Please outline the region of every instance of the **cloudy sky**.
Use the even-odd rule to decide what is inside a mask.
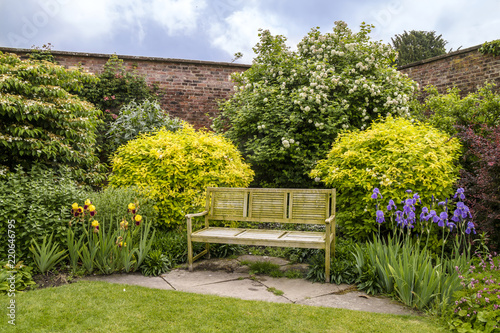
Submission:
[[[285,35],[292,47],[313,27],[320,27],[323,32],[330,32],[336,20],[343,20],[356,32],[362,21],[376,25],[371,37],[389,43],[393,35],[412,30],[435,31],[448,41],[447,48],[455,50],[460,47],[465,48],[500,38],[500,0],[349,0],[118,0],[0,0],[0,46],[26,48],[51,43],[54,50],[146,56],[228,62],[232,60],[235,53],[240,51],[245,56],[237,62],[251,63],[254,55],[252,48],[258,41],[258,28],[269,29],[272,33]]]

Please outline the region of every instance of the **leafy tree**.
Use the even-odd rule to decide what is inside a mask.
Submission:
[[[146,99],[155,100],[158,95],[156,86],[149,86],[144,77],[140,75],[134,70],[130,70],[124,65],[123,60],[118,58],[116,55],[112,55],[105,65],[102,72],[97,76],[99,80],[87,83],[82,89],[81,96],[93,104],[99,109],[103,111],[103,118],[104,122],[99,125],[98,132],[97,143],[100,148],[100,160],[104,163],[108,163],[110,154],[114,151],[114,147],[113,143],[107,140],[107,133],[110,129],[111,124],[118,118],[118,114],[121,107],[133,101],[140,102]]]
[[[366,129],[374,118],[389,115],[408,115],[408,103],[416,87],[415,83],[390,65],[397,55],[389,45],[370,40],[369,34],[373,26],[362,24],[359,33],[353,33],[344,22],[336,22],[333,32],[324,34],[313,28],[298,45],[296,52],[285,45],[286,37],[278,35],[273,37],[268,30],[260,32],[260,41],[253,50],[257,55],[251,68],[244,72],[233,75],[236,91],[232,98],[221,104],[221,115],[214,120],[213,129],[233,140],[256,173],[256,184],[266,187],[312,187],[320,185],[309,178],[308,174],[318,160],[325,157],[331,144],[342,130],[354,128]]]
[[[409,32],[406,31],[402,34],[396,34],[394,38],[391,38],[394,49],[396,49],[398,53],[397,65],[399,66],[441,55],[446,53],[445,45],[447,44],[447,41],[443,40],[441,35],[437,36],[435,31],[419,31],[413,30]]]
[[[428,123],[437,128],[451,135],[457,134],[456,126],[466,126],[473,122],[477,124],[483,124],[487,126],[496,126],[500,125],[500,95],[497,91],[496,85],[492,83],[487,83],[475,92],[468,94],[462,98],[459,88],[448,89],[447,93],[443,94],[439,93],[436,87],[430,85],[423,88],[426,96],[422,104],[414,100],[411,106],[411,113],[417,118]]]
[[[96,130],[101,112],[91,104],[81,100],[67,91],[78,92],[84,83],[96,82],[95,76],[75,70],[68,70],[51,62],[34,60],[22,60],[14,54],[5,54],[0,52],[0,168],[12,170],[17,164],[29,169],[35,162],[54,168],[69,167],[73,175],[86,182],[96,184],[102,180],[102,168],[96,155]]]

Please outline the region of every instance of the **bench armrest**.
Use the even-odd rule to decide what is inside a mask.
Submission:
[[[187,220],[187,226],[188,238],[190,241],[190,237],[192,232],[192,218],[195,217],[199,217],[208,214],[208,211],[203,211],[203,212],[191,214],[188,214],[185,216]]]
[[[335,215],[336,214],[332,215],[327,219],[326,218],[325,223],[329,224],[333,222],[332,221],[336,220],[335,219]]]
[[[207,212],[209,211],[202,211],[204,212],[189,214],[188,213],[185,217],[188,219],[195,217],[198,217],[203,216],[209,213]]]

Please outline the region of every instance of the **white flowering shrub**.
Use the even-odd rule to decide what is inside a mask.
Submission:
[[[0,52],[0,174],[7,169],[13,170],[17,164],[29,169],[36,162],[53,168],[68,167],[73,176],[88,183],[98,183],[103,180],[102,168],[96,155],[96,136],[95,132],[101,113],[91,104],[68,92],[78,92],[83,84],[95,81],[95,76],[75,70],[66,70],[65,68],[46,61],[22,60],[17,55]]]
[[[286,38],[280,35],[272,36],[268,30],[260,32],[260,41],[253,50],[257,55],[251,68],[244,72],[234,74],[235,92],[232,98],[221,104],[221,115],[214,120],[213,128],[235,142],[256,173],[256,182],[262,186],[289,187],[313,187],[316,183],[307,176],[316,161],[325,157],[332,143],[340,131],[354,128],[365,129],[379,116],[408,116],[408,103],[416,88],[416,83],[397,71],[391,64],[397,56],[389,45],[370,40],[369,34],[373,26],[362,24],[359,32],[353,33],[344,22],[336,22],[333,32],[323,34],[315,28],[299,43],[295,52],[285,45]]]

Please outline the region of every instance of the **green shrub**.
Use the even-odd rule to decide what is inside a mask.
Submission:
[[[500,94],[496,92],[496,86],[492,83],[487,83],[476,92],[467,94],[463,99],[458,88],[449,89],[446,94],[440,94],[435,86],[427,86],[425,90],[426,95],[424,103],[412,103],[412,114],[419,119],[428,123],[434,127],[452,135],[457,133],[456,125],[466,126],[472,123],[479,124],[483,124],[494,127],[500,125]]]
[[[485,42],[478,50],[481,54],[486,55],[499,56],[500,54],[500,39],[499,39],[488,42]]]
[[[57,168],[67,166],[76,177],[90,183],[100,183],[103,179],[102,168],[96,155],[96,129],[100,121],[98,118],[102,113],[91,104],[83,101],[68,92],[78,92],[84,83],[95,82],[95,76],[75,70],[70,70],[46,61],[22,60],[14,54],[5,54],[0,52],[0,170],[6,168],[12,169],[19,164],[28,169],[34,162]]]
[[[66,241],[66,230],[71,217],[71,204],[75,201],[83,201],[87,195],[87,191],[72,180],[68,173],[47,170],[34,166],[30,171],[25,171],[19,167],[14,171],[0,177],[0,234],[3,239],[7,239],[8,220],[15,220],[15,227],[16,259],[30,263],[29,250],[32,237],[41,244],[43,237],[54,234],[53,243],[63,245]],[[7,253],[7,242],[1,242],[0,247],[0,253]]]
[[[180,232],[176,230],[170,231],[160,231],[158,232],[152,245],[152,250],[158,250],[168,256],[169,260],[173,266],[183,263],[187,262],[187,234],[184,232]],[[195,249],[201,252],[202,248],[202,243],[194,243]]]
[[[107,134],[117,147],[137,137],[139,134],[153,132],[163,128],[167,130],[174,131],[182,127],[182,121],[177,118],[170,118],[157,101],[145,100],[139,103],[132,101],[120,109],[117,119],[110,124],[110,128]]]
[[[284,36],[272,36],[269,31],[260,31],[260,41],[254,49],[257,55],[251,68],[242,73],[234,74],[235,92],[231,98],[220,106],[221,110],[220,116],[214,120],[214,129],[233,140],[256,173],[256,183],[264,187],[312,187],[319,186],[307,176],[317,160],[324,158],[332,142],[343,129],[359,128],[364,129],[380,115],[408,116],[408,103],[417,85],[390,65],[397,55],[390,46],[370,39],[371,26],[362,24],[358,33],[353,33],[344,22],[336,22],[333,32],[323,34],[317,29],[313,29],[297,46],[297,51],[289,50]]]
[[[354,247],[354,243],[351,239],[337,238],[335,252],[335,257],[331,257],[330,282],[337,284],[353,284],[356,280],[357,277],[355,267],[356,261],[353,253],[355,249]],[[325,254],[324,250],[320,250],[310,257],[308,258],[309,268],[306,278],[317,282],[321,282],[325,281]]]
[[[158,95],[157,90],[155,86],[149,86],[144,77],[138,74],[134,67],[131,71],[123,64],[123,60],[118,58],[116,55],[112,55],[105,65],[102,72],[97,76],[99,80],[86,84],[79,95],[92,103],[99,109],[103,111],[103,121],[98,128],[97,143],[101,150],[99,156],[102,162],[107,163],[110,156],[115,149],[114,143],[108,140],[107,135],[111,125],[118,117],[119,108],[133,101],[140,102],[147,99],[155,99]]]
[[[34,281],[31,273],[32,269],[31,267],[24,265],[22,261],[18,262],[14,267],[4,261],[0,261],[0,293],[11,294],[11,295],[17,291],[22,291],[31,286],[36,284]],[[15,288],[10,288],[13,286]]]
[[[201,211],[204,206],[206,186],[246,187],[252,179],[253,172],[248,165],[243,162],[238,151],[228,140],[220,136],[204,131],[195,131],[192,127],[187,126],[175,132],[163,130],[151,135],[143,135],[118,149],[112,160],[113,171],[109,178],[111,186],[127,186],[136,185],[149,198],[156,202],[158,213],[157,225],[170,226],[185,225],[185,214]]]
[[[67,257],[65,248],[59,251],[59,244],[54,243],[52,239],[53,236],[52,233],[47,241],[47,236],[44,237],[41,245],[34,239],[30,248],[31,253],[37,268],[39,269],[40,273],[44,274],[49,271]]]
[[[146,257],[141,269],[143,275],[148,276],[157,276],[162,274],[168,271],[171,267],[171,263],[167,255],[163,254],[161,250],[151,250]]]
[[[429,205],[432,195],[439,199],[453,196],[453,186],[458,177],[457,161],[461,146],[456,138],[451,139],[443,133],[425,124],[415,123],[401,118],[395,119],[390,117],[385,120],[376,121],[367,131],[353,131],[342,133],[334,143],[327,159],[319,161],[311,176],[338,190],[337,201],[338,212],[337,219],[340,230],[346,235],[359,239],[366,238],[378,229],[375,217],[376,208],[370,197],[370,191],[377,187],[385,194],[380,204],[386,207],[391,197],[397,203],[404,199],[401,195],[409,188],[420,195],[423,202]]]
[[[149,220],[154,222],[158,214],[155,208],[155,203],[140,193],[138,188],[134,186],[128,187],[114,187],[110,186],[101,191],[89,193],[88,197],[94,206],[98,208],[96,215],[97,219],[105,221],[108,221],[114,225],[122,220],[123,217],[128,213],[127,208],[128,204],[137,202],[140,203],[140,214]]]
[[[465,272],[461,276],[463,286],[466,287],[454,294],[455,302],[453,306],[450,306],[448,313],[444,316],[447,320],[450,328],[454,331],[463,332],[498,332],[500,320],[500,257],[494,257],[490,255],[484,257],[479,256],[479,258],[470,268],[469,272]]]

